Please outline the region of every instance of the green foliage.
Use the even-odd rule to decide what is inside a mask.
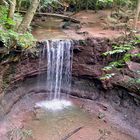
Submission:
[[[57,2],[57,0],[41,0],[42,5],[52,4],[50,3],[54,2]]]
[[[111,51],[108,51],[102,54],[105,56],[109,56],[108,55],[112,56],[118,54],[122,55],[121,59],[117,60],[118,61],[114,61],[110,63],[108,63],[110,64],[102,69],[105,71],[109,71],[113,69],[114,68],[123,68],[121,67],[125,66],[126,62],[131,61],[131,58],[136,57],[140,57],[140,53],[132,54],[131,55],[130,50],[132,50],[136,48],[138,45],[139,47],[140,41],[140,37],[135,37],[135,39],[126,44],[117,45],[113,46]],[[109,74],[109,77],[108,74],[107,74],[104,79],[106,79],[111,76],[113,76]]]
[[[7,17],[8,11],[7,7],[3,6],[0,6],[0,18],[1,16],[0,21],[0,27],[3,28],[1,27],[8,28],[11,26],[14,26],[16,24],[12,19],[8,18]]]
[[[131,79],[129,80],[129,84],[133,85],[134,84],[140,84],[140,78],[134,78],[136,79]]]
[[[35,40],[32,35],[28,32],[27,32],[24,34],[19,34],[19,33],[15,31],[17,22],[21,22],[22,21],[22,17],[19,13],[15,13],[14,15],[14,19],[13,20],[9,18],[7,18],[8,11],[7,7],[3,6],[0,6],[0,18],[1,16],[0,21],[0,41],[2,41],[6,47],[10,47],[11,40],[12,42],[13,40],[17,42],[17,46],[18,45],[22,47],[26,47],[25,48],[28,46],[31,46]]]
[[[124,61],[123,60],[119,60],[117,61],[111,62],[108,66],[104,67],[103,70],[108,71],[113,69],[114,68],[122,68],[120,67],[124,66]]]
[[[136,83],[139,84],[140,84],[140,79],[135,79]]]
[[[112,51],[105,52],[103,55],[105,56],[109,55],[113,56],[111,55],[121,54],[123,55],[122,58],[116,61],[114,61],[110,63],[108,63],[110,64],[102,69],[105,71],[110,71],[114,68],[121,68],[126,65],[124,64],[129,61],[130,61],[133,56],[133,55],[129,53],[129,51],[135,48],[135,41],[133,41],[128,44],[114,46],[112,47]],[[114,73],[110,73],[108,74],[104,75],[106,76],[101,77],[101,80],[107,80],[111,78],[116,74]]]
[[[39,11],[44,8],[47,9],[48,7],[48,5],[50,5],[54,8],[57,8],[61,5],[57,2],[59,1],[63,3],[63,1],[64,1],[67,3],[72,4],[75,8],[76,10],[80,10],[89,9],[94,10],[106,8],[111,8],[112,6],[119,7],[126,7],[126,6],[130,8],[131,7],[137,6],[136,5],[136,0],[65,0],[61,1],[63,0],[41,0],[40,3],[39,9],[38,9]],[[28,9],[28,8],[32,1],[30,0],[16,0],[21,3],[21,9],[25,10]]]
[[[13,19],[17,24],[17,22],[21,22],[23,18],[21,14],[19,13],[15,13],[14,15],[14,19]]]
[[[103,70],[110,70],[114,68],[120,68],[124,66],[126,62],[130,61],[132,57],[138,57],[140,56],[139,52],[138,54],[130,54],[129,51],[134,49],[139,42],[140,44],[140,39],[138,38],[135,39],[135,40],[128,42],[130,43],[118,45],[112,46],[112,50],[110,51],[108,51],[102,54],[105,56],[109,56],[108,55],[112,56],[117,54],[122,55],[121,59],[110,63],[109,65],[103,68]]]
[[[110,8],[111,4],[112,6],[113,0],[85,0],[87,1],[83,0],[75,0],[75,3],[78,8],[81,8],[78,10],[85,9],[90,9],[94,10],[102,8],[106,8],[108,5]],[[74,0],[71,2],[74,3]]]
[[[140,71],[135,71],[139,74],[140,74]]]
[[[0,54],[0,59],[1,59],[9,54],[11,55],[11,52],[18,49],[19,50],[22,52],[28,51],[28,49],[30,49],[35,46],[35,43],[36,41],[31,33],[27,32],[23,34],[20,34],[16,31],[18,26],[21,22],[22,21],[22,17],[19,13],[15,13],[14,16],[13,20],[8,18],[7,17],[8,11],[7,7],[3,6],[0,6],[0,17],[1,15],[0,22],[0,41],[3,42],[4,46],[6,49],[3,53],[5,54]]]
[[[75,7],[76,5],[76,9],[80,10],[87,9],[96,9],[96,4],[98,0],[85,0],[87,1],[83,0],[77,0],[75,4],[76,4]]]
[[[103,80],[108,80],[114,76],[115,76],[115,73],[110,73],[112,74],[107,74],[101,77],[100,79]]]
[[[126,7],[126,6],[130,8],[136,6],[137,0],[114,0],[114,4],[119,6],[122,7]]]
[[[40,6],[39,10],[44,9],[42,8],[47,8],[49,4],[50,5],[51,4],[52,5],[58,1],[56,0],[41,0],[40,2],[40,4],[39,8]],[[54,2],[54,3],[53,4],[53,2]]]
[[[23,18],[22,18],[21,14],[17,13],[14,14],[14,19],[13,20],[7,17],[8,13],[8,8],[5,6],[0,6],[0,18],[1,16],[0,21],[0,27],[2,27],[4,29],[10,29],[8,28],[12,29],[10,28],[15,29],[15,28],[19,23],[20,25],[20,21],[21,22]]]
[[[26,9],[28,9],[30,4],[31,4],[32,0],[17,0],[17,4],[19,7],[17,8],[21,8],[25,10]]]
[[[32,47],[36,40],[35,39],[31,33],[27,32],[23,34],[20,34],[17,39],[17,45],[18,45],[25,49],[30,48]]]
[[[136,0],[63,0],[66,2],[75,6],[77,10],[90,9],[94,10],[99,9],[108,8],[112,7],[112,5],[123,7],[123,6],[132,7],[136,6]],[[58,1],[62,2],[62,0],[41,0],[40,3],[39,10],[43,8],[47,8],[48,6],[48,4],[53,6],[54,7],[58,7],[56,6],[58,3]],[[17,0],[19,4],[20,1],[22,9],[27,9],[31,3],[33,1],[29,0]]]
[[[111,7],[113,3],[113,0],[97,0],[96,5],[96,7],[100,8],[101,7],[106,8],[107,7]]]
[[[112,55],[115,54],[124,53],[132,49],[133,49],[133,45],[131,44],[124,44],[126,45],[112,46],[113,50],[112,51],[108,51],[104,53],[102,54],[106,56],[108,55]]]
[[[136,53],[138,54],[133,54],[130,56],[135,57],[140,57],[140,53]]]
[[[14,40],[17,44],[15,45],[22,47],[24,49],[26,49],[32,47],[35,42],[36,41],[31,33],[27,32],[24,34],[20,34],[10,29],[8,30],[0,30],[0,41],[2,41],[4,43],[5,47],[9,48],[9,50],[11,46],[10,45]]]
[[[131,42],[135,45],[140,44],[140,35],[136,35],[135,38],[136,39]]]
[[[113,6],[117,7],[116,6],[122,7],[126,6],[130,8],[131,7],[137,6],[136,5],[136,1],[138,0],[85,0],[87,1],[83,0],[64,0],[67,2],[71,4],[74,4],[79,10],[86,9],[90,9],[94,10],[98,9],[109,8]]]

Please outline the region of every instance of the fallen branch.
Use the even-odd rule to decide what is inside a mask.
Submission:
[[[63,138],[62,139],[62,140],[66,140],[76,133],[84,127],[80,127],[74,130],[68,134]]]
[[[50,13],[35,13],[35,15],[48,16],[52,17],[61,18],[75,23],[80,23],[80,21],[76,19],[69,16],[64,15],[60,14]],[[26,11],[18,11],[21,13],[26,13]]]

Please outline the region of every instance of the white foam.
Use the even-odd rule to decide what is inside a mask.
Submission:
[[[72,106],[72,103],[70,101],[64,100],[54,99],[50,101],[44,101],[37,103],[36,104],[37,108],[38,107],[44,108],[50,110],[55,110],[53,111],[57,110],[61,110],[70,106]]]

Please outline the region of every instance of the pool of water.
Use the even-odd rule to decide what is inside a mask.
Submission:
[[[91,120],[90,116],[84,111],[82,110],[78,107],[74,105],[70,106],[61,110],[53,110],[41,108],[37,108],[35,112],[36,116],[36,119],[29,122],[28,122],[26,126],[27,128],[32,130],[33,135],[34,139],[39,140],[61,140],[70,133],[79,128],[82,127],[87,126],[85,125],[91,121]]]
[[[8,138],[7,135],[10,131],[11,137],[12,135],[13,140],[20,140],[24,133],[22,132],[24,131],[28,132],[30,135],[24,140],[62,140],[72,132],[73,132],[79,128],[82,128],[78,131],[77,131],[67,139],[70,140],[102,140],[100,139],[107,140],[135,140],[134,138],[127,134],[123,132],[121,128],[119,129],[112,125],[106,118],[106,115],[103,119],[99,119],[97,115],[89,113],[90,111],[91,113],[90,107],[88,110],[88,104],[87,100],[82,100],[75,98],[69,98],[71,105],[60,110],[52,110],[52,109],[40,106],[36,107],[37,102],[38,103],[44,102],[50,103],[50,101],[47,101],[48,97],[47,94],[42,92],[43,93],[30,94],[29,96],[28,94],[15,104],[9,114],[5,117],[3,121],[0,122],[0,139],[5,140],[9,140],[9,136]],[[96,110],[96,106],[97,105],[92,102],[88,102],[94,107],[94,110]],[[18,137],[20,139],[17,139],[17,135]],[[102,113],[101,109],[100,110]]]

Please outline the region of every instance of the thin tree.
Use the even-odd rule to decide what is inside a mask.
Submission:
[[[0,5],[1,5],[5,2],[3,0],[0,0]]]
[[[16,8],[16,0],[11,0],[9,6],[8,18],[9,18],[13,19]]]
[[[29,8],[26,13],[26,14],[23,19],[23,20],[20,25],[18,29],[18,32],[21,33],[25,33],[30,25],[32,20],[34,16],[38,6],[40,2],[40,0],[32,0],[32,2]]]
[[[137,4],[137,8],[134,21],[134,25],[133,28],[136,29],[137,29],[137,23],[139,18],[140,10],[140,0],[138,0]]]

